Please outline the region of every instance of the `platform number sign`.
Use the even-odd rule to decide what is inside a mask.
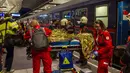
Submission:
[[[63,63],[63,64],[67,65],[65,64],[70,64],[69,60],[65,57]]]

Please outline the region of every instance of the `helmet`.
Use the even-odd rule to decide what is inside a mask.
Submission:
[[[61,25],[64,26],[68,24],[68,20],[65,18],[61,20]]]
[[[130,12],[127,16],[127,18],[130,22]]]
[[[87,24],[88,20],[87,17],[83,16],[82,18],[81,16],[80,22],[86,24]]]

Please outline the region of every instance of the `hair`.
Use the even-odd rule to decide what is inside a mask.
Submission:
[[[33,23],[33,26],[39,25],[39,22],[35,19],[33,20],[32,20],[30,24],[32,25]]]
[[[101,27],[101,29],[106,30],[107,29],[105,25],[102,20],[99,20],[95,21],[95,24],[99,24]]]

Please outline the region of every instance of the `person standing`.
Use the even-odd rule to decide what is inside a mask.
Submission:
[[[32,57],[33,61],[32,59],[33,63],[33,73],[40,73],[40,61],[42,60],[44,67],[44,73],[52,73],[51,64],[52,66],[52,60],[50,55],[51,47],[48,46],[47,48],[42,48],[44,49],[37,51],[39,50],[34,50],[37,48],[33,47],[34,43],[31,47]],[[31,36],[35,33],[33,32],[37,32],[35,31],[41,29],[41,28],[37,20],[32,20],[30,24],[31,28],[32,26],[32,31],[30,32],[31,31],[26,32],[26,34],[24,36],[25,39],[30,40],[31,39],[32,41],[32,37],[34,36]],[[52,31],[50,29],[43,27],[45,28],[42,28],[43,31],[46,36],[46,37],[52,34],[51,33]],[[40,39],[39,42],[41,41]]]
[[[11,71],[12,63],[13,63],[14,51],[14,47],[13,42],[11,42],[12,37],[13,39],[13,35],[15,35],[18,29],[18,24],[16,23],[17,22],[12,19],[10,14],[5,14],[5,17],[3,21],[0,25],[0,32],[2,36],[2,38],[0,38],[0,44],[1,42],[3,44],[4,42],[4,46],[2,45],[1,44],[1,48],[5,47],[7,51],[6,60],[5,61],[5,65],[6,73],[11,73],[14,71]],[[0,73],[2,73],[2,64],[0,60]],[[1,58],[1,53],[0,56]]]
[[[123,66],[120,73],[130,73],[130,37],[129,35],[127,42],[126,47],[124,51],[124,53],[121,57],[120,60],[120,64]]]
[[[84,16],[80,19],[80,33],[89,33],[93,35],[93,31],[89,30],[87,27],[88,18]],[[77,60],[77,63],[81,63],[81,67],[87,67],[87,60],[84,56],[82,50],[80,52],[80,58],[78,62]]]
[[[108,67],[111,63],[112,56],[113,54],[113,50],[112,39],[110,34],[107,30],[102,20],[97,20],[94,25],[94,27],[96,30],[96,40],[95,38],[96,44],[95,49],[93,53],[93,57],[94,55],[96,57],[97,55],[98,61],[98,68],[97,73],[108,73]]]

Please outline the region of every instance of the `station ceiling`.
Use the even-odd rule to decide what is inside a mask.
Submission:
[[[38,13],[39,12],[43,11],[55,6],[65,3],[70,1],[72,0],[0,0],[0,12],[9,13],[19,13],[23,16],[25,16]]]

